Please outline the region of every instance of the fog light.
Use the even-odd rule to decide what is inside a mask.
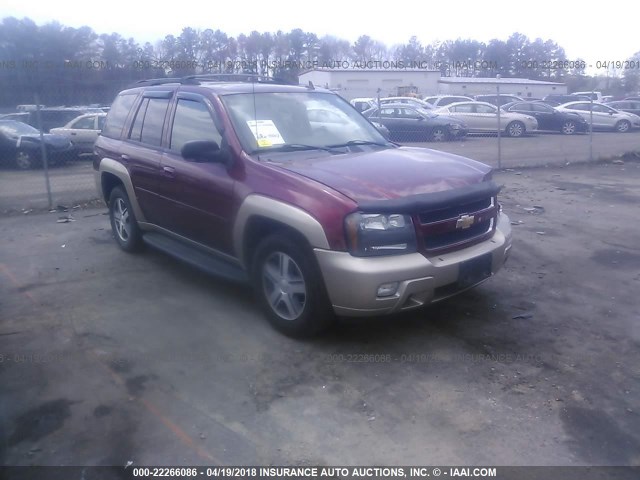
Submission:
[[[391,282],[393,283],[388,283],[380,285],[377,290],[377,296],[380,297],[386,297],[394,295],[397,291],[399,286],[399,282]]]

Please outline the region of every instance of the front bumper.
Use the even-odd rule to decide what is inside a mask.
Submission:
[[[321,249],[314,249],[325,283],[330,300],[336,313],[340,315],[351,316],[381,315],[407,310],[440,300],[461,292],[471,287],[455,289],[461,263],[491,253],[491,275],[495,274],[503,265],[507,258],[511,247],[511,227],[508,217],[500,212],[495,233],[489,240],[457,251],[427,258],[422,253],[380,257],[355,257],[347,252],[339,252]],[[398,281],[399,285],[395,294],[387,297],[377,297],[378,286]]]

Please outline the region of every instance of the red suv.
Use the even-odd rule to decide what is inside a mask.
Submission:
[[[115,239],[124,251],[136,251],[145,243],[214,274],[252,284],[272,324],[289,335],[313,335],[330,324],[335,315],[378,315],[407,310],[454,295],[485,280],[502,267],[511,247],[510,223],[497,202],[498,187],[491,179],[491,167],[465,158],[428,149],[403,147],[386,141],[373,125],[337,94],[316,87],[278,84],[251,76],[241,79],[214,75],[144,81],[117,95],[95,147],[96,184],[108,206]]]

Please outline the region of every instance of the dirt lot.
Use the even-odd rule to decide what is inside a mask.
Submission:
[[[640,163],[510,171],[495,175],[504,186],[502,201],[514,224],[514,250],[504,271],[478,288],[456,298],[412,314],[374,319],[344,320],[324,337],[306,343],[285,338],[270,328],[247,290],[209,278],[157,252],[131,256],[117,250],[102,209],[75,211],[75,223],[57,224],[57,214],[25,215],[0,218],[0,420],[0,465],[42,464],[196,464],[443,465],[640,465],[640,320],[637,296],[640,289]]]

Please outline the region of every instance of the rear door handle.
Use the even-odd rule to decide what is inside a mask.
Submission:
[[[164,174],[168,176],[173,177],[175,173],[175,168],[170,166],[164,166],[163,169]]]
[[[125,161],[126,162],[130,161],[130,159],[131,159],[129,155],[123,154],[121,156],[121,160]]]

